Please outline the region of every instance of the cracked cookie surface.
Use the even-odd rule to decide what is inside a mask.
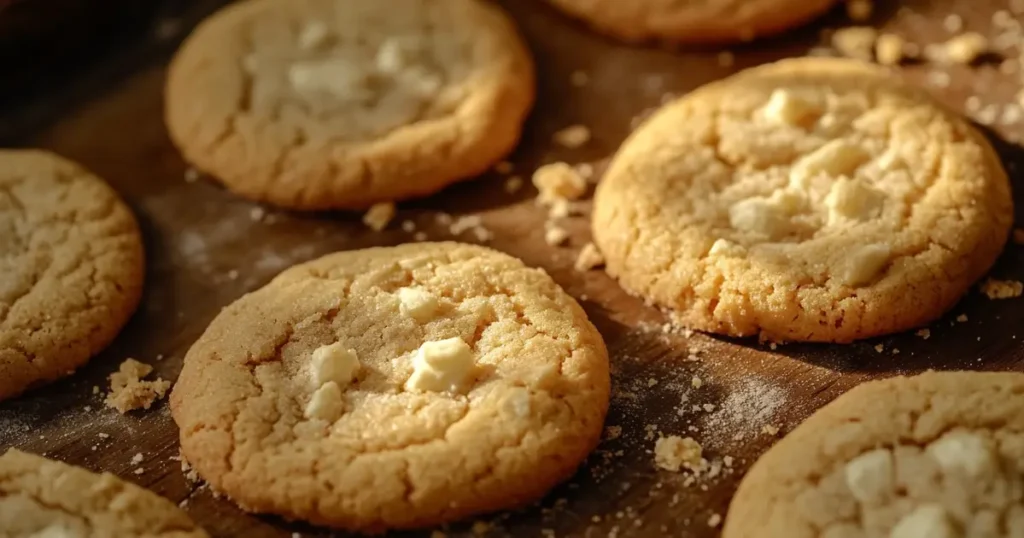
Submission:
[[[452,183],[478,175],[505,156],[519,140],[522,123],[533,103],[535,88],[533,62],[511,21],[496,7],[480,0],[250,0],[230,5],[201,24],[185,42],[170,66],[166,91],[166,118],[172,139],[191,163],[223,181],[234,193],[294,209],[362,209],[375,203],[429,195]]]
[[[528,268],[518,260],[486,248],[455,243],[422,243],[339,253],[288,269],[266,286],[224,309],[190,350],[171,397],[172,414],[180,429],[183,455],[206,481],[250,511],[271,513],[333,527],[365,531],[428,526],[479,513],[520,506],[538,499],[550,488],[570,476],[599,441],[609,400],[609,363],[603,340],[577,303],[541,270]],[[439,369],[433,373],[419,369],[426,362]]]
[[[795,27],[825,12],[836,0],[586,0],[547,0],[569,14],[586,22],[604,33],[629,42],[653,40],[676,43],[701,44],[739,42],[773,34]]]
[[[44,151],[0,151],[0,374],[0,400],[15,396],[33,386],[50,382],[75,370],[110,343],[133,313],[140,299],[144,268],[143,246],[135,219],[119,197],[107,184],[73,163]]]
[[[929,322],[947,311],[995,261],[1008,236],[1013,212],[1009,181],[993,149],[978,131],[919,91],[895,81],[887,71],[851,60],[804,58],[758,67],[706,86],[661,109],[622,146],[596,192],[593,225],[595,241],[606,257],[607,269],[628,290],[676,313],[677,321],[692,328],[734,336],[756,335],[777,341],[848,341],[909,329]]]
[[[723,538],[956,538],[960,537],[995,538],[1024,536],[1024,386],[1024,375],[1018,373],[932,372],[913,377],[900,377],[861,384],[815,413],[757,461],[739,487],[725,523]]]
[[[55,537],[98,538],[207,538],[207,534],[193,523],[188,516],[170,501],[140,487],[122,480],[108,473],[96,474],[83,469],[10,448],[0,459],[0,535],[9,538]]]

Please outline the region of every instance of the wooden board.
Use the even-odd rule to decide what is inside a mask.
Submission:
[[[490,245],[543,268],[581,302],[608,342],[613,364],[615,392],[607,425],[621,427],[621,437],[606,441],[572,481],[551,493],[539,506],[484,518],[494,536],[649,536],[716,536],[708,518],[723,514],[743,472],[776,438],[761,429],[777,425],[784,433],[839,394],[864,380],[929,369],[1021,370],[1024,359],[1024,312],[1020,300],[992,301],[974,291],[946,317],[932,325],[929,340],[909,333],[846,346],[787,345],[772,349],[754,342],[662,333],[663,315],[628,295],[600,270],[582,274],[571,269],[576,253],[589,237],[587,216],[567,220],[572,236],[569,248],[551,248],[543,242],[544,211],[533,204],[531,188],[509,196],[495,173],[427,199],[401,205],[398,218],[385,233],[369,233],[354,214],[293,214],[269,209],[261,220],[252,219],[257,206],[235,198],[210,181],[184,182],[186,165],[169,142],[162,120],[163,69],[179,35],[216,2],[172,2],[179,18],[153,23],[158,34],[120,49],[76,79],[1,105],[0,136],[6,144],[47,147],[82,163],[110,181],[133,206],[144,232],[149,266],[144,303],[116,342],[73,377],[0,406],[0,449],[14,446],[98,470],[110,471],[179,502],[215,536],[328,536],[327,532],[266,517],[247,516],[203,487],[186,482],[177,461],[177,431],[164,401],[150,411],[121,416],[101,404],[107,376],[128,356],[154,364],[160,377],[175,380],[187,349],[221,308],[290,265],[333,251],[411,241],[397,224],[410,219],[433,240],[452,237],[436,220],[438,213],[479,214],[495,236]],[[541,163],[559,160],[603,166],[640,116],[666,98],[749,66],[806,52],[819,43],[822,26],[844,24],[840,9],[813,27],[734,49],[735,64],[721,65],[717,50],[684,53],[622,46],[593,35],[537,0],[505,0],[537,56],[540,99],[512,161],[525,177]],[[948,38],[942,22],[949,13],[962,13],[966,29],[997,35],[990,18],[1005,1],[923,0],[902,7],[881,6],[874,23],[922,45]],[[1021,85],[1020,72],[1005,73],[997,63],[974,67],[907,66],[903,72],[958,110],[976,93],[982,106],[1012,104]],[[703,444],[710,460],[732,459],[718,476],[687,483],[688,474],[657,471],[653,464],[653,439],[661,433],[693,436]],[[989,130],[1019,192],[1024,192],[1024,150],[999,138],[1024,134],[1022,123]],[[559,149],[549,141],[554,131],[576,122],[589,126],[595,139],[579,150]],[[1024,279],[1024,246],[1010,245],[992,273],[1001,278]],[[586,71],[591,83],[579,89],[570,83],[571,72]],[[469,522],[447,529],[452,534],[473,534]],[[132,456],[142,452],[143,463],[131,464]],[[694,376],[704,383],[693,389]]]

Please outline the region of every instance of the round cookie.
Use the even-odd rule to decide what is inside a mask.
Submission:
[[[166,121],[172,138],[190,163],[220,179],[233,192],[249,198],[300,210],[359,209],[380,202],[423,196],[482,173],[513,149],[535,95],[533,60],[510,20],[498,8],[480,0],[248,0],[227,6],[200,25],[186,41],[170,65],[166,90]]]
[[[1024,536],[1024,375],[1016,373],[934,372],[908,378],[902,377],[861,384],[814,414],[760,458],[742,481],[728,511],[723,538],[939,538]]]
[[[609,363],[603,340],[577,303],[541,270],[528,268],[518,260],[487,248],[455,243],[420,243],[339,253],[288,269],[265,287],[246,296],[224,310],[189,351],[171,397],[172,415],[181,429],[182,454],[202,477],[245,509],[340,528],[371,532],[433,525],[484,512],[517,507],[536,500],[556,484],[569,477],[599,441],[609,400]]]
[[[837,0],[702,0],[698,1],[658,0],[548,0],[568,14],[584,21],[599,31],[628,42],[655,41],[684,44],[720,44],[747,41],[781,32],[800,25],[827,11]]]
[[[9,448],[0,459],[0,535],[9,538],[74,537],[163,538],[207,538],[207,534],[192,522],[188,516],[171,502],[151,492],[108,473],[94,474],[84,469]]]
[[[930,322],[948,310],[993,263],[1007,239],[1013,212],[1009,181],[993,149],[978,131],[916,89],[898,83],[890,72],[853,60],[801,58],[755,68],[701,88],[660,110],[623,144],[596,192],[592,234],[606,259],[607,269],[629,291],[674,311],[678,322],[692,328],[733,336],[758,335],[776,341],[849,341],[904,330]]]
[[[115,192],[101,180],[71,162],[43,151],[0,151],[0,276],[0,376],[0,400],[15,396],[33,386],[49,382],[72,372],[109,344],[131,316],[139,301],[143,284],[144,258],[140,234],[133,216]]]

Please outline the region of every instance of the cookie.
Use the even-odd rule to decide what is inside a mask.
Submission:
[[[362,209],[375,203],[429,195],[452,183],[479,175],[510,152],[519,139],[523,121],[533,103],[535,87],[533,62],[511,21],[496,7],[480,0],[248,0],[227,6],[200,25],[183,45],[170,65],[166,90],[166,120],[172,139],[190,163],[221,180],[230,190],[245,197],[299,210]]]
[[[776,341],[850,341],[904,330],[928,323],[947,311],[994,262],[1007,239],[1013,212],[1009,182],[994,150],[978,131],[922,93],[893,79],[889,71],[853,60],[800,58],[754,68],[699,89],[660,110],[623,144],[597,190],[592,224],[595,241],[606,258],[607,270],[629,291],[674,312],[678,322],[691,328],[733,336],[757,335]]]
[[[556,484],[569,477],[598,442],[609,401],[609,363],[603,340],[577,303],[541,270],[528,268],[514,258],[486,248],[456,243],[419,243],[333,254],[287,270],[267,285],[224,309],[190,350],[171,396],[172,415],[180,428],[182,453],[203,479],[246,509],[338,528],[370,532],[435,525],[475,514],[520,506],[535,501]]]
[[[207,538],[207,534],[192,522],[188,516],[171,502],[151,492],[107,473],[95,474],[84,469],[9,448],[0,459],[0,535],[10,538],[72,537],[165,538]]]
[[[0,400],[16,396],[32,386],[46,383],[73,372],[113,340],[138,305],[143,284],[144,256],[139,229],[130,211],[108,185],[76,164],[44,151],[0,151],[0,276],[0,376]]]
[[[837,0],[706,0],[697,2],[670,0],[548,0],[554,5],[566,13],[587,23],[600,32],[628,42],[656,41],[680,44],[720,44],[747,41],[781,32],[798,26],[827,11]]]
[[[1019,373],[935,372],[912,377],[901,377],[861,384],[814,414],[760,458],[744,478],[730,506],[723,533],[723,538],[910,538],[1011,537],[1024,536],[1024,375]]]

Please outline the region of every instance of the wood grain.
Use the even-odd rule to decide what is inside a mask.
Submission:
[[[401,205],[397,221],[383,233],[368,232],[354,214],[293,214],[269,209],[259,222],[251,217],[257,206],[235,198],[210,181],[184,182],[186,166],[169,142],[161,119],[164,67],[176,38],[214,3],[196,2],[175,15],[179,27],[139,42],[92,67],[86,75],[43,94],[24,96],[26,106],[46,113],[4,116],[0,121],[0,138],[13,145],[44,146],[82,163],[112,183],[134,208],[144,231],[149,266],[144,304],[116,342],[73,377],[0,406],[0,448],[14,446],[98,470],[108,470],[180,503],[215,536],[327,536],[332,534],[272,518],[246,515],[205,488],[186,482],[177,462],[177,431],[164,401],[152,410],[122,416],[102,406],[107,376],[128,356],[154,364],[160,377],[176,379],[184,353],[221,308],[290,265],[333,251],[411,241],[397,223],[410,219],[433,240],[452,237],[436,220],[437,213],[480,214],[495,236],[490,245],[545,269],[582,303],[610,346],[616,391],[607,424],[622,427],[622,436],[604,443],[578,475],[535,507],[485,518],[493,536],[540,536],[546,529],[558,536],[715,536],[719,532],[706,523],[713,514],[723,514],[743,472],[776,438],[761,429],[770,424],[786,431],[839,394],[864,380],[929,369],[1021,370],[1024,363],[1024,313],[1018,300],[992,301],[974,291],[944,319],[932,325],[930,339],[904,334],[846,346],[786,345],[773,350],[754,342],[662,333],[663,315],[626,294],[600,270],[582,274],[571,269],[576,252],[589,238],[587,215],[567,221],[572,237],[568,248],[548,247],[543,240],[544,211],[534,205],[530,188],[509,196],[497,174],[454,187],[432,198]],[[679,94],[742,68],[805,52],[820,41],[821,26],[843,24],[837,11],[816,26],[735,49],[735,64],[720,66],[717,51],[677,52],[622,46],[593,35],[537,0],[505,0],[538,58],[540,99],[513,160],[517,172],[527,175],[540,164],[557,160],[594,163],[599,170],[630,131],[632,122],[670,94]],[[1006,4],[997,0],[905,3],[914,14],[898,15],[894,5],[880,6],[874,23],[921,44],[947,39],[942,21],[948,13],[963,13],[966,28],[992,34],[991,14]],[[1002,73],[994,63],[974,67],[952,66],[949,87],[929,87],[943,102],[961,110],[967,97],[977,93],[984,104],[1012,103],[1021,86],[1019,73]],[[695,436],[711,459],[734,458],[720,476],[686,484],[687,475],[656,471],[651,453],[657,433]],[[1024,134],[1019,123],[989,131],[1020,193],[1024,150],[1002,139]],[[550,143],[552,132],[575,123],[587,124],[595,137],[586,147],[568,151]],[[1009,245],[992,275],[1024,280],[1024,246]],[[915,65],[902,70],[908,78],[925,85],[933,66]],[[569,82],[574,70],[587,71],[591,83],[578,89]],[[473,535],[469,521],[447,530],[455,535]],[[140,451],[145,459],[138,467],[129,461]]]

